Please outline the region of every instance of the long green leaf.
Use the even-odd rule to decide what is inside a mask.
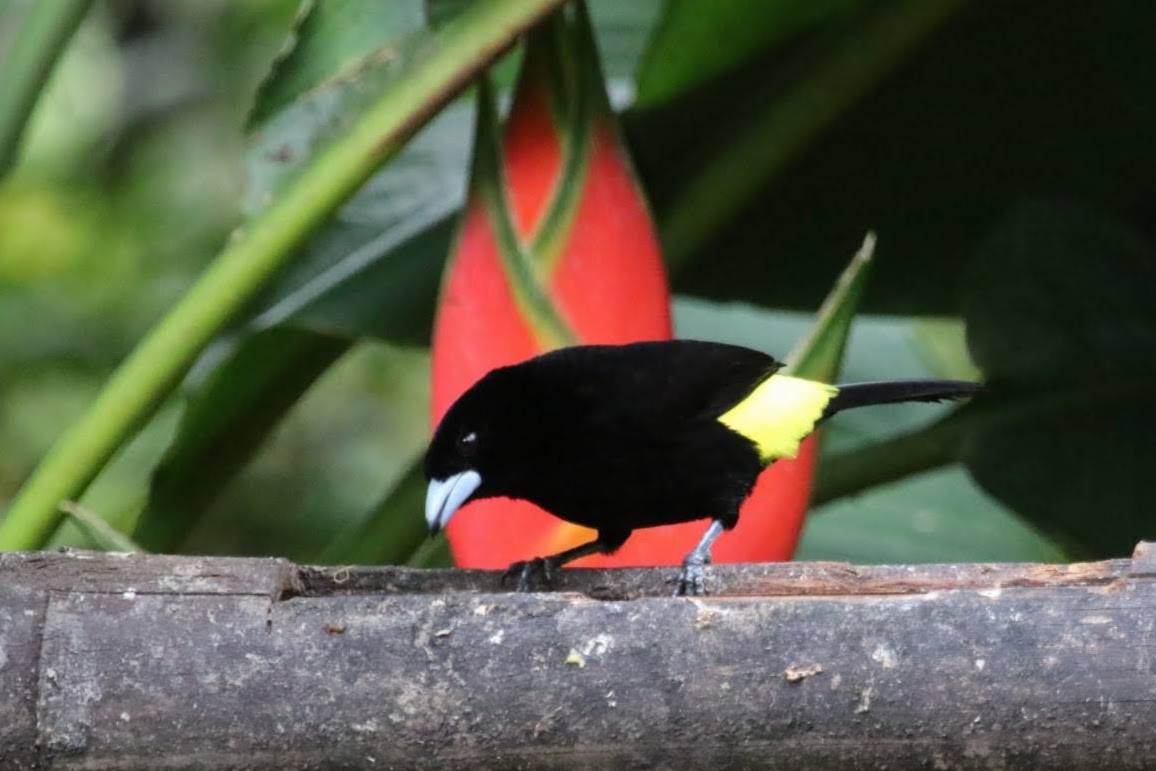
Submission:
[[[864,0],[778,0],[757,5],[738,2],[716,2],[704,3],[699,0],[669,0],[639,69],[637,103],[644,107],[661,103],[707,83],[762,51],[777,46],[810,28],[837,19],[861,4]],[[724,39],[727,45],[718,45]]]
[[[812,330],[795,347],[787,357],[786,371],[798,376],[825,382],[834,382],[838,376],[849,334],[859,301],[869,275],[875,248],[876,239],[874,233],[869,233],[820,308]]]
[[[1156,537],[1156,474],[1156,444],[1151,437],[1156,418],[1156,246],[1121,225],[1071,205],[1035,204],[1017,207],[977,253],[968,281],[967,318],[972,353],[994,387],[990,398],[974,400],[971,429],[960,447],[963,459],[981,487],[1057,537],[1077,555],[1123,556],[1140,540]]]
[[[424,498],[427,486],[420,457],[391,488],[365,520],[351,523],[318,555],[317,561],[323,564],[403,564],[412,557],[429,537],[427,524],[422,515]]]
[[[277,329],[249,336],[231,349],[205,382],[196,384],[172,445],[154,471],[147,505],[136,524],[135,539],[151,552],[174,551],[193,527],[200,515],[244,465],[271,430],[310,387],[350,347],[350,341],[292,329]]]
[[[847,34],[843,46],[826,55],[808,76],[796,82],[788,93],[766,104],[764,112],[744,127],[743,134],[724,144],[697,176],[690,179],[662,220],[662,240],[671,263],[677,267],[704,244],[708,237],[735,215],[771,177],[818,137],[821,131],[864,95],[962,5],[962,0],[920,0],[885,4],[872,22]]]
[[[17,29],[7,35],[7,48],[0,47],[0,177],[5,176],[15,163],[22,135],[38,98],[56,61],[90,7],[91,0],[32,0],[26,3],[10,3],[0,22],[15,23]],[[17,21],[12,19],[22,8],[24,16]]]
[[[58,501],[78,496],[118,448],[152,413],[160,401],[170,392],[211,338],[251,299],[302,242],[384,161],[525,29],[558,4],[561,0],[497,0],[476,4],[437,32],[425,55],[408,63],[405,73],[264,212],[238,234],[185,297],[116,371],[88,413],[57,443],[22,490],[0,526],[0,549],[35,549],[59,523]]]
[[[1156,28],[1156,5],[1119,0],[1071,5],[1060,15],[1048,0],[969,4],[910,53],[855,104],[791,151],[789,136],[770,130],[750,145],[760,157],[785,154],[784,162],[732,210],[733,202],[715,200],[746,184],[739,176],[718,190],[698,182],[722,162],[715,158],[739,153],[738,137],[755,136],[752,125],[808,82],[840,45],[865,45],[871,18],[906,7],[919,15],[937,4],[915,1],[865,3],[862,23],[820,28],[797,45],[763,51],[749,64],[655,109],[631,112],[626,121],[634,155],[670,249],[687,248],[676,231],[705,233],[705,238],[672,275],[674,290],[682,294],[782,308],[808,309],[841,264],[848,245],[869,224],[886,243],[862,311],[919,314],[959,314],[965,268],[979,242],[1014,201],[1028,195],[1064,197],[1127,216],[1142,211],[1156,173],[1156,155],[1147,150],[1156,125],[1149,95],[1156,92],[1149,30]],[[672,222],[673,217],[714,218],[685,199],[699,183],[705,204],[733,211],[719,228]],[[758,172],[754,162],[731,167],[745,178]]]
[[[397,49],[389,50],[386,46],[395,45],[402,37],[425,30],[423,0],[391,0],[384,2],[361,0],[325,0],[325,2],[310,2],[308,10],[294,32],[291,49],[284,55],[261,85],[249,119],[251,125],[258,129],[281,111],[309,93],[318,93],[341,82],[353,81],[372,68],[375,60],[397,59]]]

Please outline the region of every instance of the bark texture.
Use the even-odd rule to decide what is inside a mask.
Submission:
[[[1133,559],[1070,565],[970,565],[861,567],[826,562],[715,567],[706,599],[671,598],[673,570],[566,571],[556,591],[530,594],[503,592],[493,572],[307,568],[279,560],[62,553],[0,554],[0,769],[457,769],[461,768],[1092,769],[1156,768],[1156,551],[1141,543]]]

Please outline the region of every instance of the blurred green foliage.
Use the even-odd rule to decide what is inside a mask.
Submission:
[[[237,220],[244,142],[239,130],[253,87],[267,66],[252,50],[276,51],[282,34],[268,28],[275,21],[272,4],[207,3],[95,4],[64,52],[29,124],[18,166],[0,185],[0,460],[0,500],[6,500],[63,429],[79,416],[114,366],[200,271]],[[92,494],[113,506],[96,507],[109,516],[140,496],[151,457],[139,453],[132,469],[119,464]],[[12,25],[22,3],[4,5],[0,27]],[[168,436],[151,430],[144,436],[154,456]],[[266,30],[252,41],[244,30]]]
[[[849,345],[845,379],[974,374],[959,314],[966,314],[979,365],[1010,394],[985,413],[897,405],[838,419],[828,429],[817,495],[827,501],[805,533],[801,556],[863,560],[1062,559],[1048,532],[1072,554],[1118,554],[1140,536],[1156,536],[1145,469],[1151,465],[1150,404],[1156,304],[1138,288],[1153,284],[1156,75],[1150,53],[1156,6],[1122,0],[1098,2],[881,0],[723,2],[590,0],[609,83],[672,264],[679,335],[740,342],[782,356],[805,331],[806,319],[868,228],[880,231],[877,265],[863,304],[882,316],[863,320]],[[191,285],[239,226],[266,210],[426,47],[431,37],[474,5],[456,2],[125,0],[93,3],[57,63],[28,123],[15,169],[0,181],[0,511],[55,439],[83,413],[118,362]],[[461,97],[443,109],[306,242],[208,349],[180,387],[88,490],[81,503],[152,549],[275,555],[332,562],[445,560],[445,553],[422,546],[415,465],[428,429],[426,344],[441,265],[464,194],[473,106]],[[0,62],[29,10],[30,0],[0,0]],[[1110,393],[1082,388],[1058,407],[1047,400],[1077,370]],[[90,544],[88,532],[68,523],[51,543]],[[498,85],[510,85],[517,49],[498,64]]]

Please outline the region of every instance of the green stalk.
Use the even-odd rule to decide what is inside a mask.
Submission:
[[[299,245],[392,154],[482,69],[513,42],[517,36],[563,0],[490,0],[472,5],[435,35],[425,57],[410,62],[406,70],[350,128],[316,159],[260,217],[240,230],[179,304],[163,319],[115,372],[86,414],[55,444],[19,494],[0,526],[0,551],[39,548],[59,523],[59,501],[78,498],[115,452],[149,418],[162,400],[172,391],[205,345],[261,288],[292,255]]]
[[[21,140],[37,99],[52,71],[53,66],[90,6],[92,0],[31,0],[18,29],[10,33],[10,45],[6,56],[0,54],[0,177],[6,175],[15,164]]]
[[[1074,382],[1065,387],[1050,386],[1044,391],[1012,391],[999,388],[979,397],[928,426],[851,451],[823,459],[817,477],[811,504],[816,507],[842,497],[859,493],[874,487],[959,461],[966,463],[970,444],[988,433],[1016,431],[1017,425],[1063,410],[1089,409],[1089,405],[1101,404],[1106,400],[1128,398],[1151,393],[1155,385],[1150,378],[1142,377],[1133,380],[1098,383]]]
[[[101,516],[72,501],[61,502],[60,510],[72,518],[80,528],[101,550],[132,553],[144,553],[143,549],[131,539],[112,526]]]
[[[662,221],[662,241],[668,264],[677,269],[748,203],[763,186],[814,141],[818,134],[880,82],[905,56],[963,5],[963,0],[912,0],[902,3],[885,3],[871,22],[849,34],[844,44],[825,59],[818,68],[751,121],[747,129],[732,141],[720,144],[721,151],[685,186]]]
[[[839,498],[859,493],[881,484],[897,481],[911,475],[942,467],[958,460],[957,448],[962,433],[960,421],[947,419],[917,430],[832,457],[824,458],[819,467],[810,506],[816,508]]]

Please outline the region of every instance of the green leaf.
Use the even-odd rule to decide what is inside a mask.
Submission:
[[[300,561],[316,561],[326,546],[353,523],[362,521],[384,490],[392,489],[404,476],[415,456],[421,453],[428,436],[428,356],[424,351],[408,350],[366,341],[353,347],[314,384],[264,440],[259,453],[239,470],[176,548],[186,553],[276,554]],[[409,512],[420,519],[421,506]]]
[[[950,379],[979,381],[983,374],[975,364],[967,347],[965,325],[961,319],[948,317],[928,317],[918,321],[915,331],[929,368],[941,376]]]
[[[399,232],[380,232],[372,222],[352,222],[328,230],[312,242],[309,256],[274,287],[280,295],[246,324],[249,331],[259,331],[284,326],[352,339],[368,336],[406,345],[428,345],[444,260],[456,223],[452,217],[444,217],[419,230],[395,250],[385,246]],[[415,214],[414,224],[424,217]]]
[[[872,5],[856,25],[831,25],[818,44],[792,50],[786,62],[774,48],[715,86],[690,92],[686,99],[638,114],[637,136],[644,137],[638,151],[645,178],[653,180],[663,243],[672,267],[681,268],[700,251],[706,241],[746,209],[762,188],[807,150],[834,121],[862,100],[933,32],[950,19],[962,0],[909,0]],[[704,113],[713,116],[711,122],[691,128],[689,120]]]
[[[662,227],[669,233],[678,210],[699,211],[687,187],[710,167],[724,168],[711,152],[734,153],[736,136],[750,136],[751,146],[779,153],[786,165],[761,173],[759,186],[726,206],[750,206],[714,234],[673,275],[676,290],[701,296],[799,308],[813,307],[864,227],[878,225],[885,236],[883,260],[864,307],[902,312],[956,312],[962,266],[985,227],[1000,213],[1000,203],[1039,185],[1083,190],[1111,205],[1136,198],[1137,181],[1153,176],[1155,168],[1105,179],[1091,161],[1109,152],[1108,164],[1131,169],[1145,153],[1102,138],[1116,126],[1115,111],[1073,102],[1044,66],[1045,59],[1070,70],[1064,82],[1082,84],[1092,100],[1104,100],[1106,82],[1123,105],[1141,104],[1134,95],[1149,92],[1150,68],[1129,64],[1141,57],[1144,9],[1117,1],[1039,26],[1040,1],[1005,7],[977,6],[935,39],[937,45],[892,50],[883,45],[879,55],[907,56],[915,62],[896,71],[881,69],[878,93],[847,102],[831,135],[817,123],[792,146],[775,138],[792,123],[759,124],[763,115],[780,114],[794,93],[805,116],[810,85],[822,82],[821,73],[844,60],[854,63],[877,29],[879,45],[908,40],[889,33],[910,12],[915,22],[925,20],[921,2],[867,7],[847,25],[807,21],[819,31],[812,46],[784,47],[795,35],[770,39],[751,60],[702,89],[683,91],[662,109],[635,110],[627,117],[633,149]],[[370,184],[333,227],[349,231],[334,237],[340,247],[298,262],[266,302],[277,305],[285,294],[310,297],[313,279],[335,266],[334,274],[348,277],[327,289],[344,298],[374,293],[378,276],[387,287],[389,271],[366,273],[342,260],[340,248],[356,254],[365,268],[406,248],[415,232],[444,248],[462,199],[472,107],[465,103],[452,123],[446,115],[419,155],[397,159],[405,179]],[[591,11],[610,74],[628,67],[629,53],[646,30],[642,10],[613,10],[624,4],[594,2]],[[1110,75],[1057,52],[1087,50],[1093,39],[1119,39],[1126,57],[1112,60]],[[334,300],[323,314],[302,303],[310,329],[357,331],[355,318],[327,325],[327,312],[346,303]],[[988,153],[986,137],[1003,134],[1006,121],[1017,146],[1000,146],[997,165],[971,163],[967,159]],[[1041,135],[1050,146],[1087,147],[1083,153],[1060,153],[1063,163],[1038,163]],[[954,99],[968,100],[967,131],[958,128]],[[975,68],[975,49],[1007,63]],[[1014,96],[1024,91],[1049,95],[1041,106]],[[703,182],[701,192],[713,202],[729,194]],[[638,12],[641,21],[615,29],[614,18]],[[1129,114],[1130,125],[1153,125],[1151,114]],[[984,78],[998,68],[1002,89],[986,88]],[[1057,51],[1055,55],[1020,61],[1023,51]],[[1072,109],[1082,112],[1079,122],[1048,115]],[[758,169],[740,157],[737,167],[744,176]],[[376,221],[381,225],[376,248],[369,234]],[[677,255],[685,246],[667,239],[667,249]],[[391,332],[380,324],[364,331],[377,335]],[[872,138],[871,153],[863,152],[863,136]],[[660,43],[665,50],[680,40],[672,36]],[[356,88],[356,79],[334,86]],[[1020,39],[1013,47],[998,41]]]
[[[90,7],[90,0],[56,0],[52,2],[8,3],[0,17],[4,22],[2,26],[15,29],[13,34],[4,36],[0,50],[0,177],[5,176],[15,163],[21,139],[37,100],[52,71],[53,65]]]
[[[706,83],[763,50],[779,44],[820,22],[828,21],[861,4],[862,0],[777,0],[756,5],[730,0],[703,3],[698,0],[669,0],[640,68],[638,78],[638,103],[642,106],[658,104]]]
[[[1047,388],[1146,379],[1156,374],[1156,252],[1151,245],[1123,226],[1075,206],[1031,202],[1017,207],[987,240],[976,256],[968,276],[966,303],[969,342],[973,356],[990,380],[1020,388]]]
[[[603,69],[606,75],[612,102],[621,107],[629,105],[636,93],[636,77],[644,57],[652,44],[655,30],[660,23],[665,6],[664,0],[634,0],[625,4],[619,0],[586,0]]]
[[[968,322],[973,354],[991,383],[993,390],[933,425],[831,458],[820,474],[816,499],[829,500],[960,457],[985,491],[1012,507],[1076,556],[1118,556],[1130,552],[1136,541],[1156,535],[1156,520],[1147,504],[1156,488],[1148,470],[1156,457],[1148,430],[1156,419],[1156,250],[1129,231],[1076,207],[1035,204],[1021,207],[998,228],[978,254],[968,280]]]
[[[682,93],[663,109],[636,110],[628,117],[634,152],[663,228],[671,228],[672,207],[696,211],[686,187],[707,167],[722,168],[709,152],[733,152],[735,136],[750,136],[752,146],[780,153],[786,165],[763,175],[757,189],[726,206],[749,205],[673,274],[676,290],[719,299],[743,299],[773,306],[812,308],[865,226],[883,225],[884,257],[864,307],[902,312],[957,311],[961,268],[984,227],[999,213],[990,190],[1008,200],[1033,180],[1059,187],[1071,180],[1106,201],[1134,199],[1138,172],[1104,181],[1088,160],[1108,151],[1119,166],[1125,156],[1147,157],[1101,138],[1116,125],[1113,111],[1074,104],[1035,58],[1019,63],[1023,50],[1088,51],[1080,28],[1095,30],[1096,39],[1120,39],[1130,59],[1112,62],[1111,87],[1125,105],[1139,104],[1132,94],[1146,93],[1150,68],[1127,65],[1139,55],[1143,10],[1114,1],[1078,20],[1050,18],[1051,28],[1037,28],[1039,0],[1010,7],[976,6],[932,46],[910,48],[920,42],[889,33],[911,13],[913,23],[926,21],[922,2],[865,7],[852,24],[806,22],[817,30],[814,44],[796,48],[782,45],[796,36],[773,38],[746,64],[706,88]],[[316,330],[391,336],[393,327],[373,316],[330,318],[331,312],[385,288],[399,291],[388,270],[373,270],[412,244],[430,254],[446,248],[464,193],[472,105],[463,101],[441,117],[361,192],[268,293],[260,310]],[[760,126],[761,116],[784,110],[780,103],[795,93],[804,115],[819,74],[843,60],[853,63],[870,42],[870,29],[878,32],[877,46],[892,41],[909,47],[878,49],[882,55],[914,58],[915,65],[879,71],[879,93],[846,103],[831,139],[817,123],[798,146],[777,141],[779,123]],[[343,90],[373,91],[373,72],[332,79],[287,107],[260,137],[264,152],[254,152],[254,168],[308,155],[311,122],[331,124]],[[593,2],[591,10],[609,74],[624,72],[646,32],[650,5]],[[1088,110],[1078,122],[1037,116],[1034,105],[1012,95],[1041,88],[1056,90],[1043,107],[1048,110]],[[987,89],[973,63],[973,49],[1007,60],[999,77],[1005,89]],[[966,160],[988,152],[985,137],[1001,134],[1006,119],[1019,145],[1000,149],[999,168]],[[1066,77],[1101,96],[1100,68],[1088,68],[1058,53],[1049,59],[1074,71]],[[1063,164],[1038,164],[1040,135],[1054,145],[1093,148],[1080,155],[1062,154]],[[972,128],[957,132],[952,97],[980,102],[964,116]],[[440,266],[428,265],[422,286],[434,285]],[[702,193],[712,201],[728,196],[704,182]],[[416,291],[407,295],[432,304],[433,294]],[[1128,120],[1140,127],[1151,118],[1137,113]],[[939,184],[940,179],[959,180],[962,190]],[[862,136],[872,137],[871,153],[863,152]],[[758,169],[740,158],[742,175]],[[1016,47],[997,43],[1007,38],[1022,39]]]
[[[317,158],[336,137],[342,136],[383,93],[404,82],[408,69],[428,56],[427,50],[437,34],[423,29],[419,0],[402,0],[398,3],[339,2],[316,4],[298,30],[297,45],[270,73],[258,94],[257,111],[254,115],[247,161],[246,210],[251,217],[262,210]],[[367,24],[355,30],[349,26],[360,18]]]
[[[1018,208],[979,251],[968,279],[967,314],[972,352],[994,387],[991,396],[973,403],[961,451],[970,471],[984,488],[1082,555],[1120,556],[1129,553],[1138,540],[1156,536],[1156,515],[1150,503],[1156,498],[1156,445],[1150,437],[1156,414],[1156,248],[1119,225],[1072,206],[1033,204]]]
[[[376,61],[398,56],[389,46],[401,38],[424,29],[425,19],[421,0],[391,0],[387,2],[368,2],[364,0],[326,0],[310,3],[296,30],[291,48],[263,84],[257,96],[249,122],[254,125],[262,124],[273,114],[310,92],[337,81],[353,79]]]
[[[963,469],[957,465],[913,476],[898,483],[874,487],[855,497],[836,502],[814,511],[808,520],[795,558],[846,561],[860,564],[989,561],[1026,561],[1057,562],[1067,559],[1062,551],[1030,526],[977,488]]]
[[[222,359],[203,380],[189,383],[189,400],[175,438],[153,473],[148,504],[136,524],[135,537],[146,549],[156,552],[172,552],[180,546],[206,509],[249,460],[270,431],[305,392],[349,347],[349,341],[297,330],[277,329],[247,336],[222,354]]]
[[[473,110],[470,100],[457,100],[438,113],[383,169],[377,172],[266,286],[254,306],[246,326],[254,331],[286,324],[350,338],[372,335],[405,343],[424,344],[428,339],[442,262],[464,194]],[[428,43],[421,0],[388,3],[344,0],[316,5],[299,29],[297,46],[272,74],[261,93],[257,115],[261,120],[247,150],[247,209],[251,215],[260,211],[316,159],[321,150],[382,92],[394,84],[405,61],[417,57]]]
[[[464,198],[474,109],[471,101],[458,101],[444,109],[390,163],[353,196],[269,285],[255,303],[248,324],[256,330],[284,323],[352,337],[370,335],[398,342],[427,343],[443,263]],[[309,160],[315,146],[353,103],[380,87],[374,82],[386,73],[369,69],[350,81],[335,82],[280,111],[262,130],[247,153],[250,179],[254,181],[251,206],[257,207],[296,174],[296,165]]]
[[[818,312],[814,325],[805,337],[797,343],[788,356],[786,371],[801,377],[832,383],[838,377],[846,344],[858,304],[866,282],[874,253],[876,240],[872,232],[864,238],[863,244],[840,276]]]
[[[316,559],[322,564],[405,564],[429,538],[428,527],[422,514],[427,484],[419,457],[380,501],[364,521],[353,522],[340,532]]]
[[[405,564],[410,567],[433,568],[446,568],[453,567],[454,563],[448,540],[443,532],[431,539],[427,539]]]
[[[809,117],[829,92],[808,88],[833,58],[867,44],[873,19],[930,3],[872,3],[852,26],[820,25],[807,46],[767,48],[725,76],[649,110],[633,110],[626,121],[631,147],[671,255],[685,251],[685,260],[672,275],[675,291],[716,300],[738,300],[774,307],[811,308],[866,227],[880,234],[879,264],[862,309],[872,312],[958,314],[964,268],[981,240],[1016,199],[1041,194],[1078,198],[1109,212],[1148,212],[1156,160],[1149,147],[1156,125],[1150,97],[1156,90],[1149,31],[1156,27],[1156,4],[1117,0],[1072,6],[1059,14],[1048,0],[968,4],[870,85],[870,89],[826,124],[761,121],[772,113]],[[695,200],[726,209],[728,216],[692,238],[679,237],[678,212],[705,217]],[[723,163],[747,147],[760,159],[777,153],[782,163],[760,167],[750,162]],[[725,181],[720,187],[702,181],[709,172]],[[741,181],[754,175],[758,184],[739,190]],[[795,113],[787,109],[792,93],[800,96]],[[753,3],[751,15],[764,11],[763,4]]]

